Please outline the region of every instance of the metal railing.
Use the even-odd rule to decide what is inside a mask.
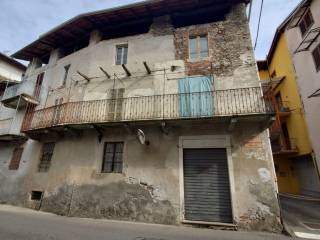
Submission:
[[[7,88],[6,89],[1,100],[2,101],[9,99],[25,94],[29,96],[37,97],[39,96],[33,96],[36,94],[35,90],[36,92],[35,86],[36,86],[35,82],[31,81],[22,81],[22,82],[15,85],[11,86]]]
[[[246,88],[194,93],[188,93],[159,95],[113,99],[74,102],[70,102],[55,106],[26,113],[22,129],[24,131],[45,128],[62,125],[94,123],[123,122],[137,121],[156,120],[193,119],[208,118],[228,116],[234,116],[258,114],[268,114],[274,112],[271,103],[263,98],[261,88],[258,87],[254,88]]]
[[[280,101],[282,102],[277,102],[278,108],[279,112],[285,113],[286,112],[290,112],[291,110],[290,106],[290,102],[288,101]]]
[[[280,153],[293,152],[297,152],[298,150],[297,139],[293,138],[288,139],[284,138],[279,138],[275,140],[271,143],[273,153]]]

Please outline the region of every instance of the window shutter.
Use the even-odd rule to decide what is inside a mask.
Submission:
[[[21,158],[23,152],[23,148],[19,147],[18,147],[14,149],[11,161],[10,160],[9,170],[16,170],[18,169],[20,164]]]
[[[47,172],[49,170],[51,163],[51,161],[55,145],[54,141],[49,143],[45,143],[43,146],[42,151],[42,155],[40,161],[38,170],[40,171],[38,172]]]
[[[319,71],[320,69],[320,44],[312,53],[315,64],[316,70]]]

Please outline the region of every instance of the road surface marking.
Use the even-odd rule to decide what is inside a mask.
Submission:
[[[320,235],[318,234],[307,233],[301,232],[294,232],[296,236],[300,238],[313,239],[320,240]]]

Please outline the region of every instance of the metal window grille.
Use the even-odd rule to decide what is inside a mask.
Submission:
[[[12,158],[9,165],[9,170],[18,170],[20,164],[21,158],[23,152],[23,148],[19,147],[18,147],[14,149],[13,153]]]
[[[123,165],[123,151],[124,143],[122,142],[106,142],[104,148],[104,152],[102,169],[102,173],[122,173]]]
[[[51,161],[55,145],[54,141],[49,143],[44,143],[42,149],[42,153],[40,161],[38,170],[40,171],[38,172],[47,172],[49,170],[51,163]]]

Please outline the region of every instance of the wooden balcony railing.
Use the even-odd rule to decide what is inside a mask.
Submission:
[[[274,112],[271,103],[263,98],[261,88],[258,87],[254,88],[246,88],[194,93],[187,93],[149,96],[99,100],[75,102],[70,102],[55,106],[26,113],[22,127],[22,131],[26,131],[64,125],[71,125],[97,123],[122,122],[161,120],[188,119],[194,119],[209,118],[229,116],[254,115],[270,114]]]

